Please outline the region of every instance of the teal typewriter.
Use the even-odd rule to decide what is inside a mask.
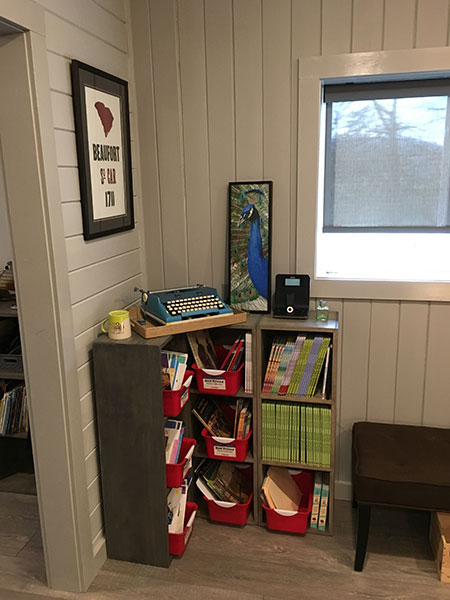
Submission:
[[[144,315],[151,319],[163,324],[171,323],[194,318],[228,314],[233,312],[231,308],[222,300],[215,288],[198,284],[193,287],[187,287],[156,291],[147,291],[135,288],[135,291],[141,291],[141,310]]]

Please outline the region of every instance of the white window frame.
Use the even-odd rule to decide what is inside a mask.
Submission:
[[[308,273],[311,278],[311,293],[312,297],[431,301],[450,301],[450,282],[412,282],[315,279],[315,255],[317,216],[323,205],[323,169],[324,113],[322,102],[322,88],[324,83],[343,83],[355,81],[393,80],[436,77],[450,77],[450,47],[360,53],[304,58],[299,61],[298,145],[298,180],[296,269],[298,273]]]

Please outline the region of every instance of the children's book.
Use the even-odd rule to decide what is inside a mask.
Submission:
[[[161,355],[162,375],[163,389],[177,390],[181,389],[187,366],[188,354],[169,350],[162,350]]]
[[[182,421],[173,419],[167,419],[165,425],[164,431],[166,440],[165,453],[165,457],[166,463],[172,464],[176,464],[179,454],[184,431],[184,426]]]
[[[311,515],[310,523],[310,527],[317,529],[318,525],[318,521],[320,504],[322,485],[322,472],[316,471],[315,473],[313,493],[313,499]]]
[[[323,473],[323,478],[321,495],[319,512],[318,525],[318,529],[325,532],[328,513],[328,507],[329,485],[329,473]]]
[[[208,330],[199,330],[186,333],[195,360],[196,366],[201,369],[218,369],[218,362],[212,340]]]

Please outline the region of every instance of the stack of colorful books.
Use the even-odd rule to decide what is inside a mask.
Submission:
[[[323,370],[322,389],[322,397],[325,397],[328,374],[328,369],[331,349],[329,337],[297,335],[299,336],[276,336],[273,341],[269,356],[262,388],[262,393],[277,395],[288,395],[300,397],[311,397],[315,395],[320,376]]]

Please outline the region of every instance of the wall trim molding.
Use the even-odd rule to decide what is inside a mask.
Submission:
[[[436,302],[446,302],[450,296],[450,282],[373,281],[335,280],[315,277],[315,242],[318,208],[323,196],[323,180],[324,114],[322,97],[324,83],[337,83],[357,81],[396,80],[434,76],[450,76],[450,47],[354,53],[301,58],[298,65],[299,92],[298,97],[298,161],[297,166],[298,186],[297,243],[296,267],[297,273],[309,273],[311,277],[311,296],[322,298],[429,301]]]

